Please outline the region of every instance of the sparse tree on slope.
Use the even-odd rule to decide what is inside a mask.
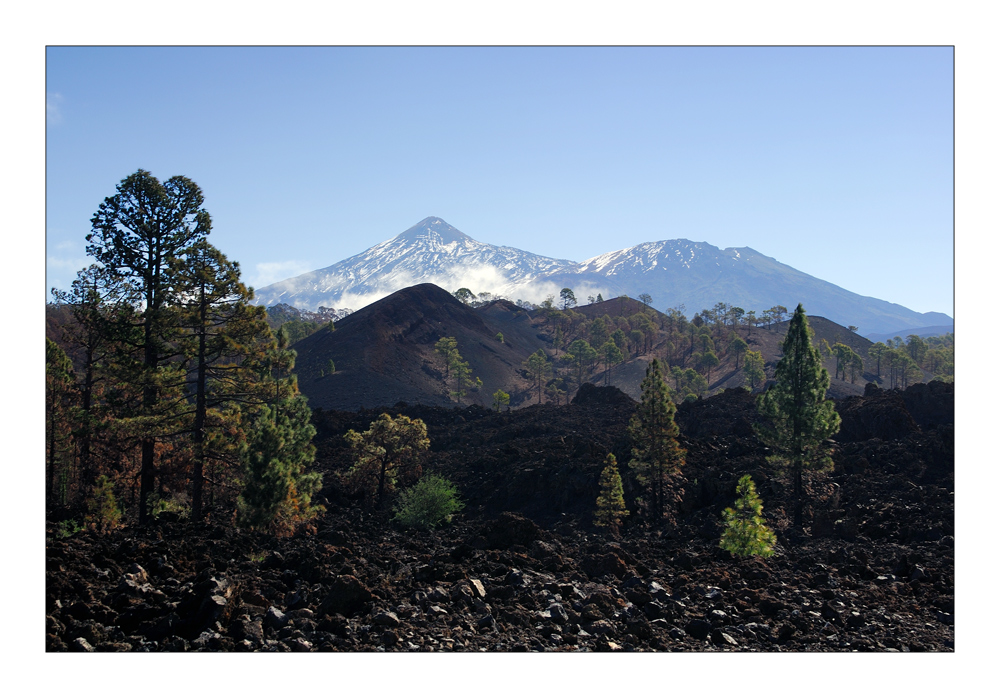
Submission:
[[[551,371],[551,366],[543,349],[539,349],[529,357],[522,365],[538,393],[538,404],[541,404],[542,393],[545,382]]]
[[[744,362],[743,360],[748,348],[748,344],[743,339],[736,335],[734,335],[728,346],[729,350],[733,357],[734,370],[739,370],[742,366]]]
[[[811,345],[811,332],[803,306],[799,304],[789,325],[788,333],[782,345],[783,357],[778,363],[775,373],[775,384],[757,399],[758,411],[770,420],[771,424],[758,430],[762,440],[776,452],[769,460],[775,465],[787,466],[793,479],[795,504],[794,525],[801,529],[804,499],[803,474],[805,470],[824,470],[832,464],[829,449],[824,442],[839,430],[840,420],[832,400],[827,400],[825,394],[830,384],[829,374],[822,364],[821,353]]]
[[[499,413],[502,407],[507,406],[509,407],[510,399],[510,395],[501,389],[498,389],[493,395],[493,405],[495,410]]]
[[[744,378],[751,391],[755,390],[758,386],[762,385],[766,377],[765,370],[765,363],[761,353],[756,351],[749,351],[745,353],[744,368]]]
[[[563,304],[563,310],[566,310],[578,304],[573,290],[569,288],[563,288],[560,292],[560,298]]]
[[[601,346],[600,353],[600,357],[605,366],[605,385],[610,385],[610,368],[624,361],[624,357],[617,343],[610,338]]]
[[[868,348],[868,352],[869,356],[876,359],[877,364],[876,367],[876,374],[877,378],[881,379],[881,360],[883,355],[889,348],[882,342],[877,342]]]
[[[583,372],[585,366],[589,366],[597,359],[598,355],[596,351],[586,340],[578,339],[572,342],[567,349],[567,353],[573,357],[572,363],[576,367],[578,374],[578,388],[583,382]]]

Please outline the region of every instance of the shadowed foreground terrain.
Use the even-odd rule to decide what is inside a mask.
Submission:
[[[456,408],[398,405],[388,411],[425,419],[432,447],[426,468],[453,479],[468,506],[451,526],[436,532],[408,531],[389,523],[389,514],[364,511],[339,488],[335,474],[349,467],[344,431],[366,427],[381,411],[316,411],[318,467],[324,474],[327,513],[313,531],[282,539],[237,531],[227,525],[191,525],[164,517],[153,527],[56,539],[50,525],[46,569],[46,644],[49,651],[261,650],[266,651],[592,650],[805,651],[952,651],[954,647],[954,467],[953,386],[937,382],[892,392],[873,388],[838,403],[844,426],[836,438],[833,473],[810,480],[805,536],[790,528],[791,489],[766,466],[764,448],[752,433],[756,415],[751,395],[737,389],[678,407],[677,419],[688,454],[671,521],[649,527],[634,513],[617,539],[590,524],[602,462],[609,451],[618,457],[631,510],[638,490],[628,468],[629,448],[625,430],[636,403],[615,388],[583,387],[571,406],[537,406],[498,415],[477,406]],[[766,560],[735,560],[718,546],[721,510],[733,504],[737,479],[751,473],[764,502],[765,515],[778,536],[777,555]]]

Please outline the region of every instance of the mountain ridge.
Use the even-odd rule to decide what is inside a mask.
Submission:
[[[810,315],[821,315],[845,325],[857,325],[863,335],[911,328],[954,325],[951,317],[941,312],[919,313],[901,305],[855,293],[790,267],[749,247],[718,248],[707,243],[680,239],[653,241],[597,255],[581,262],[546,257],[515,248],[480,242],[433,215],[388,240],[332,265],[272,284],[256,291],[257,304],[286,303],[309,311],[321,306],[358,308],[418,283],[431,283],[452,290],[464,287],[496,296],[539,303],[547,296],[558,297],[561,288],[571,287],[579,298],[600,294],[607,297],[649,293],[660,308],[684,306],[690,315],[721,301],[759,312],[779,304],[791,309],[801,301]]]

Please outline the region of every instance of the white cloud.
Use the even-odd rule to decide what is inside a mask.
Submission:
[[[68,270],[74,272],[85,268],[91,264],[93,260],[85,256],[77,257],[63,257],[47,256],[46,260],[47,268],[54,269]]]
[[[60,109],[60,105],[64,99],[59,93],[46,93],[46,122],[47,126],[53,126],[62,122],[62,113]]]
[[[262,288],[268,285],[294,277],[312,270],[314,266],[309,263],[296,260],[289,261],[256,263],[254,276],[244,280],[248,285],[258,289]]]

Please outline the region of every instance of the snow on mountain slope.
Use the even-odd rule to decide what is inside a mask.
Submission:
[[[452,291],[465,287],[476,293],[486,292],[513,300],[524,299],[538,304],[550,295],[558,299],[561,288],[571,287],[581,304],[590,296],[651,295],[655,308],[684,307],[688,317],[722,302],[758,312],[781,304],[790,310],[802,302],[808,314],[822,316],[844,325],[856,325],[865,333],[949,324],[953,320],[943,313],[917,313],[900,305],[860,295],[804,273],[747,247],[720,249],[707,243],[680,239],[649,242],[596,256],[581,263],[544,257],[510,247],[480,243],[436,217],[429,217],[393,238],[331,266],[264,287],[256,292],[257,303],[269,306],[282,302],[312,311],[319,306],[361,308],[396,291],[425,282]]]
[[[372,247],[360,254],[328,267],[273,284],[256,291],[257,303],[267,305],[285,302],[300,308],[314,309],[319,306],[360,308],[401,289],[421,283],[432,283],[451,291],[465,286],[476,292],[486,291],[512,298],[538,295],[530,287],[535,280],[544,275],[577,267],[575,262],[544,257],[510,247],[492,245],[476,241],[437,217],[429,217],[395,237]]]

